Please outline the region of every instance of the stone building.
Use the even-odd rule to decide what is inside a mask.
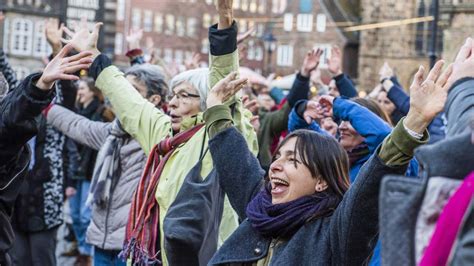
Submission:
[[[128,65],[128,60],[124,55],[127,50],[126,36],[130,29],[142,28],[144,32],[142,43],[145,49],[147,37],[151,37],[155,45],[155,54],[168,63],[175,63],[180,65],[195,52],[200,53],[203,61],[207,61],[207,57],[209,49],[208,36],[208,26],[217,23],[218,16],[213,0],[188,0],[166,1],[126,0],[117,0],[117,16],[115,42],[115,59],[118,65]],[[238,19],[240,32],[244,32],[251,27],[255,27],[256,35],[247,40],[248,52],[243,64],[259,71],[263,68],[263,47],[259,41],[259,37],[263,34],[265,27],[265,20],[269,12],[268,0],[234,0],[234,16]]]
[[[5,19],[1,27],[0,42],[9,59],[12,66],[17,73],[17,77],[20,79],[31,73],[40,71],[44,66],[46,57],[50,55],[51,49],[45,38],[44,29],[44,23],[47,18],[55,18],[69,25],[73,21],[77,21],[84,15],[92,25],[93,20],[104,21],[104,28],[101,34],[99,48],[105,53],[112,54],[115,37],[115,0],[66,0],[62,1],[54,0],[4,0],[0,2],[0,8],[4,13]]]
[[[331,1],[322,1],[301,0],[297,1],[284,1],[285,6],[281,9],[281,13],[273,13],[274,23],[270,27],[277,41],[277,45],[271,65],[276,67],[275,70],[277,74],[282,75],[294,73],[302,65],[304,57],[308,50],[318,47],[324,50],[320,66],[326,68],[326,60],[330,54],[332,45],[337,45],[346,52],[343,54],[350,55],[350,43],[357,43],[357,39],[354,39],[344,34],[336,24],[336,15],[342,11],[339,7],[331,5]],[[355,71],[345,69],[355,76]]]

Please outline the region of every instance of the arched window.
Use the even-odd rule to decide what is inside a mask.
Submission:
[[[13,19],[11,27],[12,33],[10,43],[10,52],[15,55],[31,55],[32,51],[32,45],[33,25],[32,21],[28,19],[17,18]]]

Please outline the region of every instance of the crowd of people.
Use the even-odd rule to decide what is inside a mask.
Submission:
[[[74,265],[357,265],[474,265],[474,40],[468,37],[451,65],[440,59],[430,71],[420,66],[407,93],[387,63],[380,69],[380,84],[362,99],[349,76],[343,73],[340,49],[334,46],[327,64],[333,79],[327,84],[313,77],[319,70],[322,50],[309,50],[289,92],[266,84],[252,84],[239,71],[239,51],[249,33],[239,36],[232,10],[232,0],[218,0],[216,4],[219,20],[209,28],[210,49],[208,67],[200,67],[199,56],[194,56],[182,71],[174,70],[153,55],[145,55],[140,47],[142,34],[135,30],[128,35],[130,67],[121,70],[97,48],[101,22],[90,31],[85,19],[70,29],[50,19],[46,24],[46,37],[53,50],[43,71],[18,81],[4,53],[0,52],[0,265],[57,265],[56,253],[58,228],[64,223],[63,207],[67,201],[72,222],[68,227],[76,245],[64,255],[76,257]]]

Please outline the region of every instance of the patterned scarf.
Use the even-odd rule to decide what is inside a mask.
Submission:
[[[154,146],[150,153],[143,173],[138,186],[134,194],[129,215],[126,232],[124,247],[119,256],[123,259],[131,258],[134,265],[150,265],[161,264],[161,257],[159,243],[160,239],[159,234],[159,206],[155,198],[156,191],[161,174],[168,160],[178,146],[188,141],[197,132],[205,125],[201,124],[167,139]]]
[[[120,176],[121,169],[120,168],[120,151],[126,139],[129,135],[122,129],[120,123],[117,119],[112,122],[111,131],[98,153],[93,174],[90,190],[86,201],[86,205],[91,207],[92,203],[102,207],[105,207],[110,198],[111,191]]]
[[[253,228],[257,230],[262,236],[274,238],[281,238],[288,239],[306,223],[314,219],[331,215],[341,201],[334,193],[328,192],[323,192],[308,196],[301,197],[293,201],[279,204],[272,204],[272,197],[270,191],[271,187],[268,183],[247,206],[246,214]]]

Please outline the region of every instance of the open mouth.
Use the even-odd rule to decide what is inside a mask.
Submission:
[[[271,191],[272,195],[279,195],[284,193],[288,190],[289,184],[287,181],[280,178],[274,177],[272,177],[270,178],[271,182],[271,186],[272,190]]]

